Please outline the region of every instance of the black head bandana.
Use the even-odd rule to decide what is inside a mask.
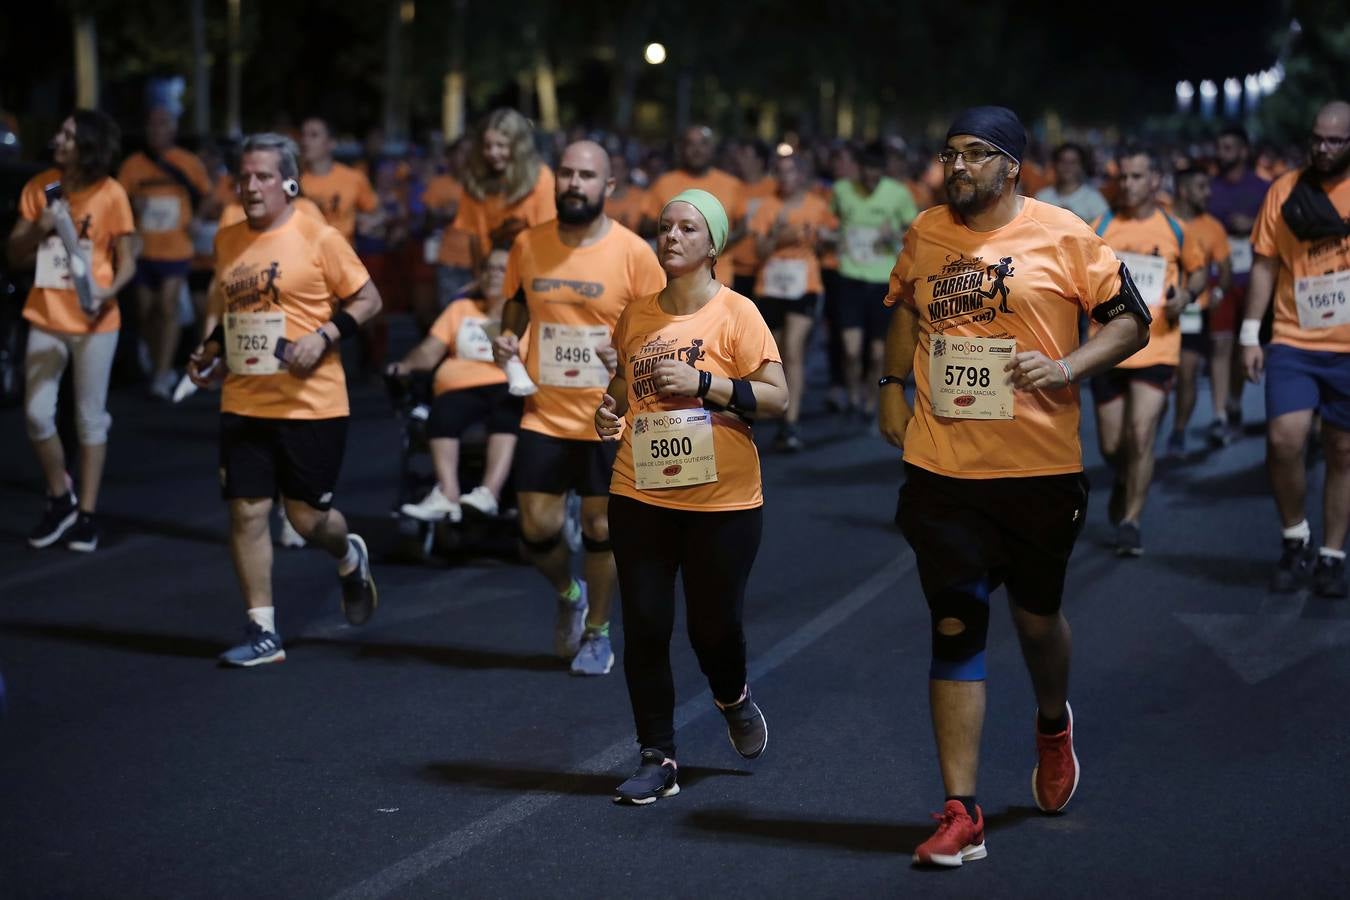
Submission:
[[[1026,148],[1027,138],[1025,128],[1012,110],[996,106],[981,106],[967,109],[956,117],[947,134],[948,141],[955,135],[969,135],[985,141],[1020,164]]]

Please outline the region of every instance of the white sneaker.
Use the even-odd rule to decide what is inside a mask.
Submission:
[[[448,521],[452,523],[459,523],[462,518],[462,511],[459,504],[453,503],[446,498],[437,484],[421,502],[416,504],[409,503],[401,505],[400,510],[403,514],[420,521],[429,522]]]
[[[178,375],[171,369],[156,376],[152,379],[149,393],[154,397],[163,400],[171,400],[178,382]]]
[[[295,529],[286,516],[283,508],[279,509],[280,529],[278,540],[281,546],[288,548],[303,548],[306,544],[306,540]]]
[[[480,485],[461,498],[461,504],[471,508],[486,516],[494,517],[498,514],[499,506],[497,499],[486,486]]]

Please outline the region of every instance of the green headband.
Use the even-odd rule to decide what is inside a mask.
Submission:
[[[680,193],[665,204],[662,213],[673,203],[684,202],[694,207],[703,217],[708,228],[715,251],[720,256],[724,249],[729,231],[729,221],[723,206],[713,194],[699,189],[689,189]]]

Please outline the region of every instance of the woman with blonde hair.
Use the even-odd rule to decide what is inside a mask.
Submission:
[[[465,191],[453,227],[476,236],[473,247],[476,270],[494,247],[508,248],[518,233],[524,228],[556,218],[554,173],[542,161],[535,146],[533,125],[514,109],[500,108],[490,113],[481,123],[465,175]]]

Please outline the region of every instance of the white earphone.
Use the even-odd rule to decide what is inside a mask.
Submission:
[[[285,194],[289,197],[294,198],[298,196],[300,192],[300,184],[293,178],[285,178],[282,183],[282,187]]]

